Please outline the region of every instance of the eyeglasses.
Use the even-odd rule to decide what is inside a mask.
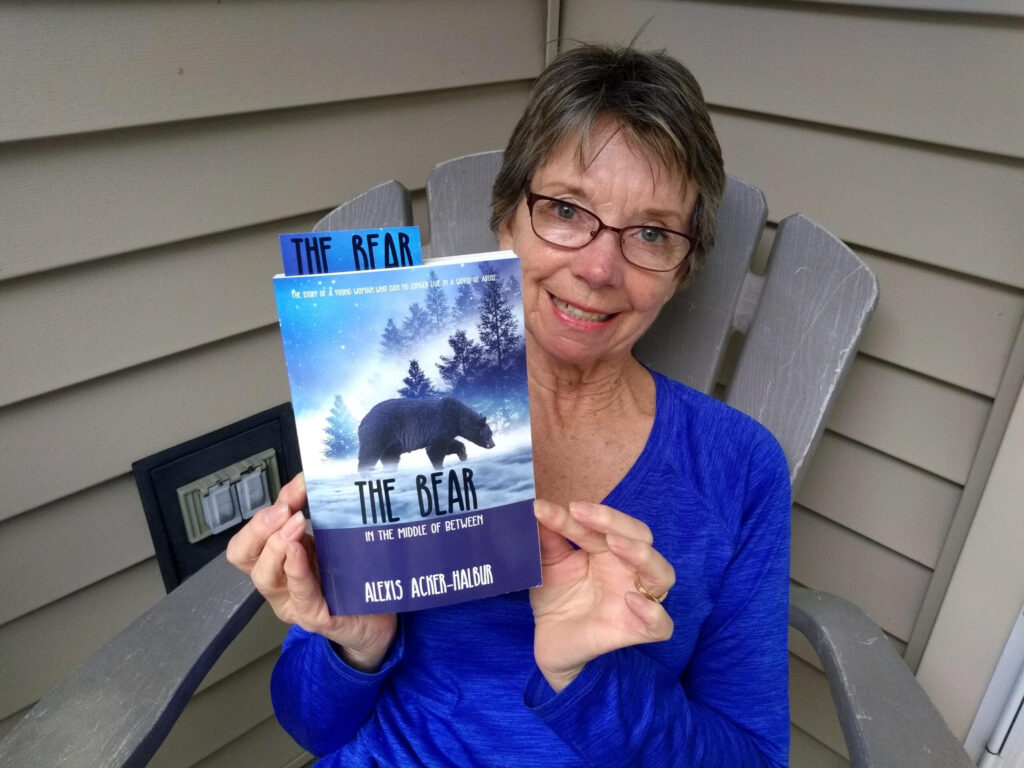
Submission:
[[[589,244],[605,229],[618,234],[622,253],[627,262],[639,268],[659,272],[671,271],[683,263],[697,243],[696,238],[684,233],[659,227],[641,225],[618,228],[607,225],[594,213],[574,203],[529,192],[526,199],[533,231],[543,241],[562,248],[579,249]]]

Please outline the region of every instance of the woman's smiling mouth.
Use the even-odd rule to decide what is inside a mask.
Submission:
[[[605,322],[613,317],[615,313],[610,314],[588,311],[574,305],[568,303],[549,293],[550,298],[554,306],[560,311],[569,317],[573,319],[585,322],[593,322],[598,323]]]

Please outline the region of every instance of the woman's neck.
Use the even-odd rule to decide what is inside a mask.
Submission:
[[[551,357],[532,344],[528,336],[527,341],[527,353],[531,411],[539,417],[552,419],[554,423],[570,422],[577,419],[640,411],[648,412],[653,404],[653,382],[648,371],[630,354],[621,359],[603,360],[586,367],[566,364]]]
[[[538,496],[564,505],[573,499],[600,502],[619,483],[642,452],[653,424],[656,405],[656,385],[649,371],[631,356],[627,359],[582,369],[574,366],[552,365],[550,359],[528,348],[531,420],[534,440],[535,485]]]

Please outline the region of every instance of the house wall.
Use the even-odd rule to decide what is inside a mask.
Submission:
[[[1020,336],[1024,305],[1024,94],[1023,3],[985,4],[985,15],[971,2],[735,2],[563,0],[561,32],[565,39],[627,42],[639,32],[639,46],[665,48],[689,66],[703,85],[723,147],[727,170],[764,190],[772,223],[793,212],[803,212],[851,244],[878,275],[881,299],[806,481],[796,496],[793,514],[792,580],[837,593],[860,605],[883,627],[914,669],[927,646],[935,617],[983,489],[1021,381]],[[791,640],[793,766],[845,765],[847,756],[822,673],[808,645],[798,636]],[[925,679],[937,695],[951,678],[938,671]],[[962,701],[946,716],[965,735]],[[947,653],[939,663],[957,664]]]
[[[5,3],[0,8],[0,407],[0,676],[0,735],[8,731],[33,701],[165,593],[131,471],[131,462],[289,399],[269,278],[280,270],[276,233],[307,230],[326,210],[392,177],[413,190],[422,209],[422,187],[433,164],[456,155],[502,146],[544,61],[546,4],[474,0],[352,0],[348,2],[92,2]],[[288,765],[304,756],[272,719],[267,679],[284,631],[264,608],[215,668],[155,758],[152,766]]]

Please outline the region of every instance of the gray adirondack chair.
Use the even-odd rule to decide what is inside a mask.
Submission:
[[[794,487],[799,485],[861,334],[877,300],[876,281],[868,268],[840,241],[802,215],[789,216],[779,224],[765,276],[754,276],[749,267],[768,213],[763,196],[755,187],[730,177],[720,214],[717,245],[692,285],[668,305],[636,350],[642,361],[706,393],[714,387],[730,335],[738,331],[746,336],[724,399],[758,419],[776,435],[786,452]],[[41,700],[0,744],[0,766],[142,766],[149,760],[216,659],[263,602],[249,581],[220,555],[87,660]],[[793,585],[789,623],[809,638],[828,677],[853,767],[896,766],[935,768],[974,765],[881,630],[856,607],[834,596]],[[490,187],[501,161],[500,151],[458,158],[436,167],[427,183],[432,256],[493,250],[497,241],[488,227]],[[317,224],[319,230],[409,225],[413,221],[408,191],[396,182],[387,182],[335,209]]]

